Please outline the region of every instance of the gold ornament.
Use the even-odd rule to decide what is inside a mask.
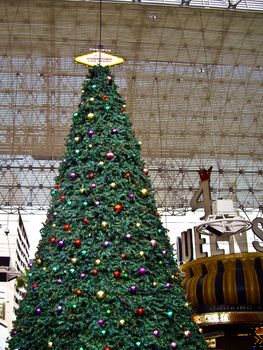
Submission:
[[[93,146],[94,145],[90,144],[88,145],[89,149],[93,148]]]
[[[88,100],[91,102],[95,101],[94,100],[94,98],[92,97]]]
[[[94,120],[95,117],[93,113],[88,113],[87,118],[87,119],[91,121]]]
[[[50,342],[48,342],[48,346],[50,349],[53,345],[53,344],[50,340]]]
[[[48,269],[45,267],[43,267],[43,271],[46,271]]]
[[[103,166],[104,164],[103,160],[102,162],[101,160],[98,164],[99,166]]]
[[[77,142],[79,142],[80,141],[80,137],[76,137],[73,139]]]
[[[79,191],[82,195],[85,191],[85,188],[82,187],[82,189],[81,187]]]
[[[148,196],[148,190],[144,188],[144,189],[141,190],[141,194],[144,196]]]
[[[56,224],[52,224],[52,228],[55,228],[56,226]]]
[[[104,291],[101,290],[97,292],[96,295],[98,299],[102,300],[106,295]]]
[[[97,259],[96,258],[95,263],[97,266],[101,265],[101,260],[99,259]]]
[[[158,284],[155,280],[153,283],[153,287],[157,287]]]
[[[144,256],[145,252],[144,254],[144,251],[141,251],[139,252],[140,256]]]
[[[122,318],[119,322],[120,325],[123,326],[125,325],[125,320],[123,319]]]
[[[171,279],[175,280],[174,279],[177,277],[175,275],[171,275]]]
[[[41,259],[37,259],[36,261],[38,265],[42,265],[42,260]]]
[[[136,227],[138,228],[142,225],[140,223],[136,223]]]
[[[104,221],[101,223],[101,225],[103,228],[107,228],[108,226],[108,222]]]
[[[111,188],[116,188],[117,186],[115,182],[113,182],[110,184]]]
[[[77,258],[72,258],[71,260],[72,264],[76,264],[77,262]]]

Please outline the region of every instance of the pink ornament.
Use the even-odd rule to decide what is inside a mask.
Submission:
[[[98,206],[100,205],[100,201],[95,201],[95,205]]]
[[[174,349],[178,346],[177,345],[176,342],[172,342],[170,345],[171,348]]]
[[[154,239],[150,241],[152,247],[157,247],[157,244],[158,246],[156,239],[155,241]]]
[[[98,322],[98,324],[102,326],[104,323],[105,322],[101,319],[99,319]]]
[[[107,154],[107,158],[108,160],[112,160],[114,156],[114,153],[111,151],[110,150]]]
[[[165,286],[165,287],[169,289],[171,286],[171,285],[168,281]]]
[[[159,330],[155,330],[154,329],[153,334],[155,337],[159,337],[160,335],[160,334]]]
[[[119,131],[115,128],[114,127],[111,131],[112,134],[117,134],[118,132]]]
[[[132,237],[131,234],[127,234],[126,236],[127,240],[131,240]]]
[[[75,179],[76,177],[76,173],[75,172],[71,172],[69,176],[71,179]]]
[[[142,170],[145,175],[148,175],[149,171],[147,168],[143,168],[143,170]]]
[[[139,270],[139,274],[142,275],[146,274],[147,271],[145,267],[141,267]]]
[[[63,283],[61,279],[62,278],[58,278],[56,282],[58,283],[56,284],[62,284]]]
[[[86,274],[85,273],[81,273],[80,276],[80,278],[85,278],[86,276]]]
[[[96,184],[97,183],[93,183],[91,186],[93,190],[94,189],[97,187]]]

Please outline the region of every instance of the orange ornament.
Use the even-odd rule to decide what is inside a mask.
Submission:
[[[123,207],[121,206],[123,205],[117,204],[114,206],[114,210],[117,212],[118,212],[122,211]]]

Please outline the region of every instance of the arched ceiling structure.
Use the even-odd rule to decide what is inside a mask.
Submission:
[[[157,1],[102,1],[102,40],[104,47],[125,59],[125,64],[111,68],[121,93],[127,104],[127,112],[132,121],[135,134],[142,143],[142,155],[151,171],[158,206],[175,214],[181,214],[188,210],[190,200],[199,182],[197,169],[213,167],[211,182],[214,197],[232,198],[237,207],[262,209],[263,198],[263,8],[261,1],[253,0],[232,1],[227,0]],[[99,43],[99,1],[33,0],[2,0],[0,16],[0,182],[0,208],[39,210],[48,206],[50,189],[64,150],[64,141],[69,129],[72,113],[78,108],[81,86],[87,69],[73,62],[73,57],[87,53]]]

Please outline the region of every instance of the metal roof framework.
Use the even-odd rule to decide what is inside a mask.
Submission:
[[[191,0],[188,5],[181,0],[131,1],[103,1],[103,25],[102,40],[105,47],[111,49],[112,53],[125,58],[125,64],[111,68],[121,93],[127,102],[127,112],[132,121],[135,134],[142,143],[142,155],[150,170],[158,206],[174,215],[181,215],[189,209],[189,202],[199,182],[198,169],[213,166],[211,182],[214,197],[232,198],[238,208],[263,208],[263,115],[263,5],[261,1],[243,0],[230,9],[228,0]],[[0,18],[0,125],[0,208],[11,212],[18,209],[36,211],[48,208],[50,188],[54,185],[54,177],[64,150],[64,139],[69,129],[72,114],[78,107],[82,82],[87,68],[73,63],[73,57],[85,53],[97,45],[99,37],[99,12],[98,1],[59,0],[2,0]]]

